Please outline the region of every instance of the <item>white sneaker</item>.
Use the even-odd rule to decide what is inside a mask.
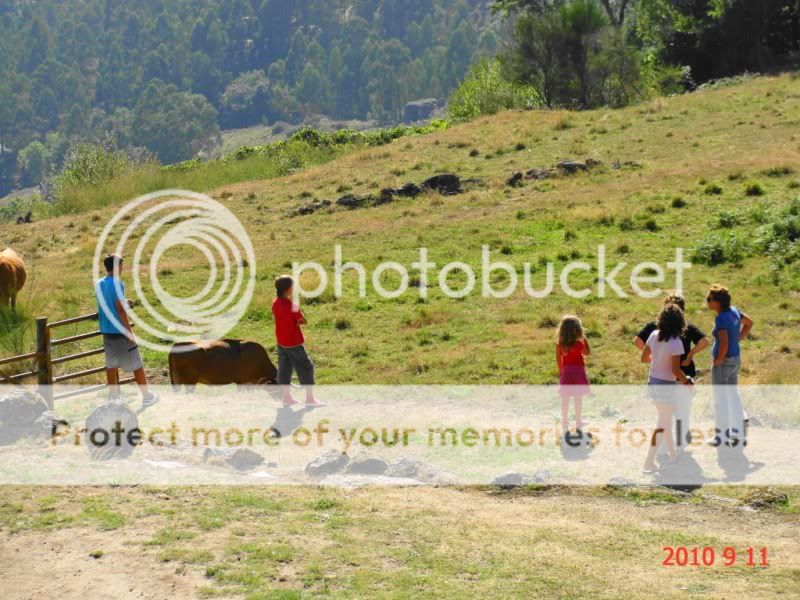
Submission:
[[[142,409],[145,409],[151,407],[156,404],[161,400],[159,396],[155,393],[151,392],[147,396],[142,397]]]

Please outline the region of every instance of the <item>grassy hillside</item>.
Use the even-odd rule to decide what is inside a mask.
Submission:
[[[431,259],[441,264],[455,259],[479,266],[481,245],[490,244],[494,255],[521,267],[524,262],[553,261],[558,265],[578,257],[593,264],[598,243],[608,246],[608,263],[672,260],[676,246],[690,250],[710,233],[751,238],[759,219],[798,197],[800,80],[793,76],[754,79],[735,86],[655,101],[627,109],[584,112],[509,112],[430,135],[400,139],[387,146],[362,150],[288,177],[228,185],[212,191],[245,223],[258,255],[259,288],[248,314],[233,334],[272,344],[271,280],[294,260],[331,264],[335,243],[343,246],[345,260],[358,260],[370,268],[383,260],[413,263],[419,246],[428,246]],[[559,292],[542,301],[529,298],[521,291],[507,299],[448,299],[435,290],[425,302],[410,293],[397,300],[357,297],[355,276],[345,276],[345,299],[327,295],[307,307],[309,344],[323,382],[445,383],[449,382],[552,383],[557,375],[552,354],[555,325],[562,314],[573,311],[583,318],[596,352],[589,371],[596,383],[642,382],[645,374],[629,344],[639,325],[653,317],[659,302],[635,297],[575,300]],[[769,270],[769,259],[753,251],[739,265],[695,266],[686,275],[690,318],[709,330],[711,319],[702,302],[706,287],[716,281],[732,287],[736,303],[756,319],[755,336],[746,348],[745,381],[767,383],[798,382],[793,367],[800,353],[799,296],[785,281],[777,286]],[[29,226],[4,225],[0,230],[4,245],[15,247],[32,266],[30,311],[57,318],[91,310],[90,262],[97,236],[115,208],[95,212],[39,222]],[[442,172],[481,179],[463,194],[447,197],[431,194],[355,211],[338,208],[300,217],[289,216],[292,210],[315,199],[336,199],[345,191],[363,195]],[[590,157],[605,165],[585,174],[510,187],[505,182],[512,172],[553,165],[559,160]],[[187,292],[206,278],[203,256],[171,254],[161,268],[167,288]],[[184,184],[199,189],[215,178],[204,172],[201,178],[186,174]],[[147,356],[153,366],[165,365],[165,356]],[[747,195],[755,182],[761,195]]]
[[[702,489],[687,495],[663,489],[570,489],[535,486],[516,490],[456,488],[328,490],[314,487],[49,489],[7,487],[0,496],[0,574],[11,588],[78,596],[94,591],[124,598],[199,597],[271,598],[338,597],[490,597],[683,598],[691,596],[769,598],[796,593],[800,579],[797,536],[799,501],[796,489],[773,508],[753,510],[744,487]],[[514,263],[595,259],[598,243],[608,246],[609,263],[672,260],[675,246],[690,250],[713,235],[735,235],[746,246],[764,221],[775,220],[800,192],[800,79],[787,75],[656,101],[619,111],[567,112],[509,112],[425,136],[400,139],[387,146],[359,150],[287,177],[227,184],[208,191],[241,218],[256,247],[259,284],[255,301],[233,334],[273,344],[271,314],[272,280],[292,260],[331,263],[335,243],[343,245],[345,258],[372,267],[384,259],[410,264],[424,245],[438,264],[457,259],[478,266],[482,244],[490,244],[494,256]],[[329,294],[307,305],[309,346],[323,383],[553,383],[557,374],[552,356],[555,326],[564,312],[582,316],[595,351],[588,372],[596,383],[644,382],[646,373],[630,343],[640,324],[654,316],[660,299],[575,300],[561,293],[538,301],[519,293],[507,299],[447,299],[434,290],[428,300],[357,298],[354,277],[348,277],[343,300]],[[691,319],[709,331],[712,320],[702,303],[707,285],[719,281],[731,286],[737,303],[757,320],[753,339],[745,344],[744,381],[799,384],[800,298],[789,266],[775,280],[768,257],[753,247],[739,260],[714,266],[694,265],[685,281]],[[21,225],[0,225],[0,244],[15,247],[28,261],[31,281],[21,299],[26,314],[68,317],[94,310],[90,268],[97,236],[117,207]],[[456,197],[433,194],[351,211],[336,206],[307,216],[290,216],[301,205],[350,193],[365,195],[445,171],[480,180]],[[768,547],[771,567],[663,568],[663,546]],[[167,289],[186,294],[206,280],[205,258],[171,253],[159,268]],[[572,158],[601,160],[604,164],[588,173],[507,186],[510,174]],[[202,191],[221,179],[205,171],[202,178],[184,175],[186,185]],[[145,357],[153,377],[163,380],[166,357],[151,352]],[[7,336],[4,353],[30,345],[31,337]],[[701,358],[702,378],[708,383],[708,355]],[[258,177],[251,169],[223,177]],[[128,200],[121,187],[117,204]]]

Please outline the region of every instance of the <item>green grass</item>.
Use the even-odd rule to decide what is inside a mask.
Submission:
[[[193,569],[206,581],[198,591],[202,596],[267,597],[426,597],[435,598],[539,596],[611,598],[623,593],[630,598],[649,598],[655,585],[665,598],[681,597],[680,587],[689,586],[719,597],[737,593],[772,595],[791,592],[795,583],[796,515],[764,509],[755,519],[737,521],[741,513],[723,501],[706,499],[702,492],[682,496],[661,488],[572,488],[543,486],[505,490],[486,488],[323,490],[307,487],[283,487],[248,491],[247,500],[225,488],[118,488],[115,495],[107,494],[106,509],[121,515],[130,526],[108,533],[145,552],[133,554],[142,562],[153,558],[179,573]],[[665,569],[660,566],[666,545],[724,548],[768,545],[773,562],[768,570],[748,568]],[[69,521],[65,517],[81,512],[87,491],[63,489],[35,492],[25,488],[7,488],[6,494],[16,520],[47,509],[61,518],[62,527],[102,529],[102,525]],[[195,523],[198,513],[211,508],[226,516],[223,528],[209,532]],[[140,520],[143,506],[160,507],[164,515]],[[285,507],[281,511],[257,512],[277,504]]]

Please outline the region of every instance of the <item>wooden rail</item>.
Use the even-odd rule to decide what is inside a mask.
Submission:
[[[52,348],[102,336],[99,330],[52,340],[52,330],[60,327],[98,319],[98,314],[94,313],[49,323],[47,317],[37,318],[36,322],[37,338],[37,350],[31,353],[0,359],[0,366],[31,360],[35,360],[35,369],[7,376],[0,376],[0,384],[15,383],[36,377],[38,386],[38,392],[43,396],[52,411],[55,400],[67,398],[90,393],[104,389],[105,385],[96,385],[55,395],[52,385],[104,372],[106,367],[96,367],[81,371],[54,376],[53,366],[103,354],[103,347],[56,358],[52,358]],[[134,381],[133,377],[121,380],[119,384],[126,384]]]

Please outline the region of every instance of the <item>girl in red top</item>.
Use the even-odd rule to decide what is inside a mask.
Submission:
[[[585,367],[585,357],[592,354],[580,320],[574,316],[568,315],[563,317],[559,327],[556,349],[556,358],[559,371],[559,390],[562,400],[562,430],[565,435],[568,431],[569,413],[569,401],[573,398],[575,405],[576,430],[582,431],[584,424],[582,420],[582,398],[590,393],[589,382]]]

